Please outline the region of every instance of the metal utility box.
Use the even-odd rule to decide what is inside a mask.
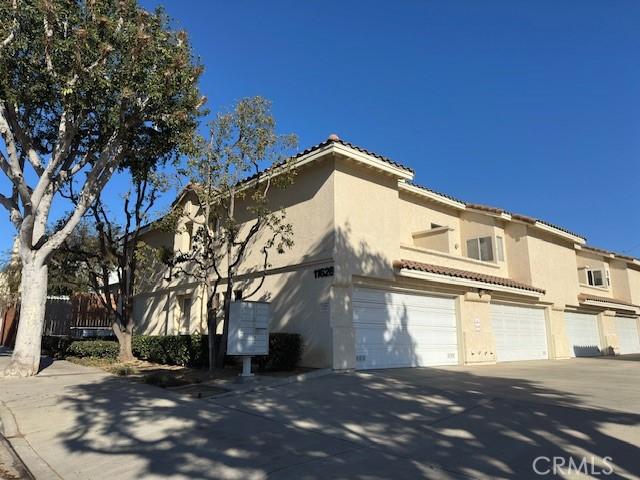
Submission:
[[[269,326],[271,318],[271,309],[269,303],[263,302],[238,301],[231,304],[227,348],[227,355],[246,356],[267,355],[269,346]]]

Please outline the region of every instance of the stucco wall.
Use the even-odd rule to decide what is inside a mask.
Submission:
[[[557,239],[547,234],[528,228],[528,235],[527,242],[531,274],[531,281],[534,286],[545,289],[546,293],[543,300],[552,303],[557,306],[563,307],[567,305],[577,305],[578,286],[576,258],[572,244]]]
[[[616,260],[612,260],[609,264],[611,279],[611,284],[612,296],[617,299],[623,300],[628,302],[632,302],[631,285],[629,274],[633,270],[626,268],[626,262]]]
[[[636,305],[640,305],[640,270],[636,269],[628,268],[627,271],[627,275],[630,287],[630,302]],[[639,266],[635,268],[640,268]]]
[[[368,275],[378,277],[393,278],[394,273],[392,265],[394,259],[398,259],[400,222],[399,213],[397,179],[363,167],[347,160],[338,160],[336,164],[335,177],[335,230],[336,279],[337,283],[350,282],[350,275]]]
[[[453,208],[441,206],[434,202],[423,199],[416,195],[400,190],[398,198],[399,231],[397,233],[399,242],[405,244],[412,244],[413,240],[412,233],[431,229],[431,224],[444,226],[454,229],[449,232],[447,241],[446,248],[437,248],[447,252],[460,255],[462,252],[460,242],[460,224],[459,211]]]
[[[505,227],[504,231],[505,235],[505,243],[508,259],[508,276],[513,279],[520,281],[526,284],[532,284],[527,228],[527,225],[516,223],[508,223]]]

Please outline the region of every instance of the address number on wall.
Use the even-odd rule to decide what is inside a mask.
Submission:
[[[321,278],[330,277],[334,276],[334,267],[332,266],[328,267],[317,269],[313,271],[314,275],[314,278]]]

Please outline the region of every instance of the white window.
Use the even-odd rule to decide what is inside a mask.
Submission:
[[[612,285],[611,284],[610,273],[608,269],[605,270],[606,278],[606,283],[608,287]]]
[[[601,287],[605,286],[605,278],[603,270],[586,270],[587,276],[587,281],[589,285]]]
[[[492,241],[492,237],[488,237],[483,237],[472,239],[467,241],[467,255],[468,257],[483,261],[494,261]]]
[[[504,256],[504,247],[503,238],[500,236],[496,236],[496,245],[497,257],[498,261],[503,262],[504,262],[505,257]]]

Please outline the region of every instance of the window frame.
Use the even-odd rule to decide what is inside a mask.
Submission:
[[[587,268],[586,271],[586,275],[587,285],[598,288],[607,288],[606,269]],[[595,284],[595,278],[596,278],[594,274],[597,271],[600,275],[600,284]]]
[[[496,235],[496,255],[497,261],[502,262],[506,261],[505,260],[504,240],[502,236]]]
[[[485,236],[469,239],[466,241],[467,253],[467,257],[476,260],[486,262],[495,262],[495,256],[493,240],[493,236]],[[490,245],[490,258],[483,258],[482,249],[482,240],[488,240],[486,244]],[[475,250],[477,250],[478,255],[477,257],[471,256],[471,250],[473,250],[469,248],[471,242],[475,242]]]

